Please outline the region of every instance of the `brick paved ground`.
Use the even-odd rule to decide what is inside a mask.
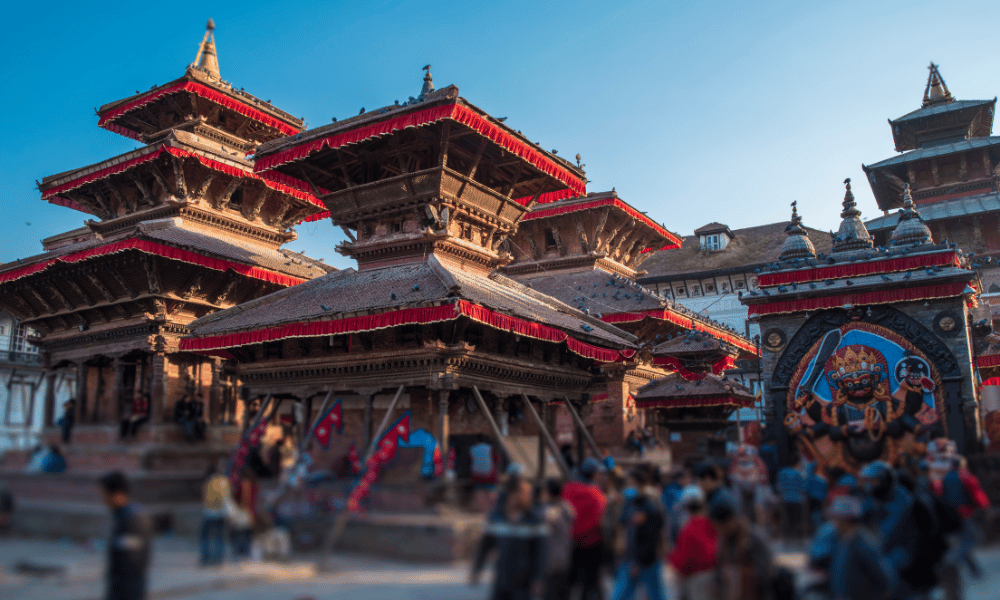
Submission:
[[[288,565],[257,564],[239,565],[230,564],[220,569],[200,569],[195,566],[196,554],[191,542],[160,538],[155,549],[151,600],[307,600],[381,600],[389,598],[403,600],[478,600],[488,597],[488,587],[485,583],[475,590],[467,587],[467,565],[413,565],[352,556],[336,555],[329,561],[331,572],[317,574],[309,557],[302,557]],[[21,600],[101,600],[102,587],[103,549],[99,543],[86,546],[66,541],[0,538],[0,597]],[[984,580],[968,582],[968,600],[994,600],[1000,585],[1000,547],[994,546],[977,552],[987,576]],[[17,573],[15,567],[21,561],[39,567],[50,566],[59,570],[58,574],[43,576]],[[794,548],[779,548],[781,562],[793,568],[802,569],[803,555]]]

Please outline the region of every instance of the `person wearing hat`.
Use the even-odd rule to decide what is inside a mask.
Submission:
[[[863,511],[861,499],[849,494],[835,498],[827,510],[827,515],[833,522],[836,532],[830,566],[830,586],[833,597],[839,600],[883,600],[892,596],[895,574],[889,562],[879,549],[879,543],[861,524]]]
[[[571,589],[578,585],[582,586],[582,600],[602,599],[600,583],[600,567],[603,554],[601,524],[606,504],[606,497],[594,481],[603,469],[601,463],[593,458],[587,458],[581,465],[579,470],[580,476],[578,480],[570,481],[563,486],[562,496],[572,507],[574,511],[572,564],[570,576]]]
[[[678,533],[676,545],[668,556],[668,560],[678,575],[681,600],[699,600],[712,597],[714,585],[714,571],[718,546],[717,534],[713,525],[707,514],[704,494],[698,486],[690,485],[682,490],[676,503],[684,507],[689,516]]]

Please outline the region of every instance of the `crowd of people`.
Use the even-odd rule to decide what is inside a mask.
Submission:
[[[469,581],[475,586],[490,555],[496,555],[492,599],[566,598],[588,600],[630,600],[642,589],[649,600],[665,600],[664,566],[672,567],[681,600],[787,600],[802,594],[840,600],[923,600],[940,591],[950,600],[961,598],[963,569],[976,578],[981,571],[971,551],[980,539],[976,515],[989,506],[986,496],[953,447],[943,440],[944,451],[930,454],[929,458],[903,457],[898,468],[878,460],[864,466],[856,476],[806,460],[796,452],[786,466],[768,465],[753,446],[741,445],[726,461],[694,456],[680,469],[671,472],[643,462],[626,472],[589,458],[581,464],[567,482],[552,478],[540,484],[527,479],[514,464],[502,479],[497,503],[490,514]],[[815,575],[805,589],[789,570],[775,564],[775,540],[798,540],[807,544],[809,565]]]

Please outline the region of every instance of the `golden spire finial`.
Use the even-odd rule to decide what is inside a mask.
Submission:
[[[929,105],[955,101],[940,73],[938,65],[931,62],[928,68],[929,74],[922,105],[925,107]]]
[[[214,35],[215,24],[213,19],[209,18],[204,36],[199,46],[199,50],[191,67],[198,69],[216,78],[221,79],[218,62],[215,44]]]

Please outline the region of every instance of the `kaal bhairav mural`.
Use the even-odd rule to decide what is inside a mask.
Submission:
[[[942,385],[938,369],[912,344],[891,330],[873,324],[855,321],[828,332],[814,345],[797,366],[790,382],[788,414],[785,424],[790,433],[798,437],[800,448],[813,455],[823,467],[839,467],[854,473],[867,462],[882,459],[894,464],[902,453],[925,454],[927,441],[946,435],[942,413],[944,405]]]

